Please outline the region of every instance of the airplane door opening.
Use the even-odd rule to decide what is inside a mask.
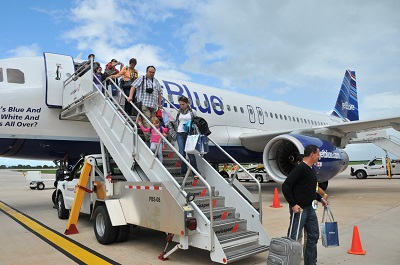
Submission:
[[[61,108],[62,106],[63,85],[65,80],[71,75],[75,72],[74,64],[73,59],[71,56],[49,53],[44,53],[44,58],[46,78],[46,106],[54,108]]]
[[[255,113],[253,107],[251,105],[247,105],[247,107],[249,115],[249,120],[251,123],[255,123]]]
[[[262,109],[260,107],[256,107],[256,109],[258,116],[259,122],[260,124],[264,124],[264,115]]]

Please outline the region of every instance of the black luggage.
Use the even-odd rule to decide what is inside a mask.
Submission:
[[[299,265],[301,262],[301,257],[302,247],[301,243],[297,241],[298,240],[301,217],[302,213],[300,211],[300,214],[297,231],[296,240],[290,239],[292,238],[286,237],[272,238],[270,243],[268,259],[267,260],[267,265]],[[290,236],[292,232],[294,216],[293,215],[291,222],[289,234]]]
[[[193,117],[193,122],[197,127],[201,135],[202,134],[203,134],[207,136],[211,134],[210,130],[209,129],[207,121],[204,118],[200,117]]]

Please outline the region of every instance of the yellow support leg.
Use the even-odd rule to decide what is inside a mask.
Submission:
[[[65,233],[66,235],[79,233],[76,227],[80,212],[81,207],[84,197],[86,190],[86,186],[88,182],[92,166],[88,161],[89,160],[85,159],[85,162],[82,170],[81,173],[79,181],[77,185],[76,191],[73,204],[71,210],[67,226]]]

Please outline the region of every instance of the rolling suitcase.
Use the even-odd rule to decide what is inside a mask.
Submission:
[[[296,240],[290,239],[292,238],[286,237],[272,238],[270,243],[268,259],[267,260],[267,265],[299,265],[301,262],[301,257],[302,247],[301,243],[297,241],[298,240],[300,224],[302,212],[300,212],[299,223],[297,230]],[[294,216],[293,215],[291,222],[289,234],[290,236],[292,232]]]

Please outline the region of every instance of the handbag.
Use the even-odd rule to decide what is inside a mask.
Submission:
[[[188,135],[187,138],[185,146],[185,152],[189,154],[204,154],[208,153],[209,149],[208,140],[207,136],[203,135],[196,134],[194,135]]]
[[[123,78],[120,82],[120,87],[125,90],[130,90],[131,87],[133,82],[135,81],[132,79],[128,79],[130,80],[124,81]]]
[[[332,212],[329,206],[324,209],[322,220],[320,227],[321,227],[321,231],[322,245],[325,247],[335,247],[339,246],[338,226],[334,219]],[[325,221],[325,216],[328,215],[327,220],[329,217],[330,221]]]

